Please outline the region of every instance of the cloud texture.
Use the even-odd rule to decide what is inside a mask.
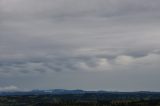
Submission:
[[[160,9],[160,1],[158,0],[106,0],[41,0],[0,0],[0,76],[12,76],[12,77],[24,75],[30,76],[39,74],[61,72],[61,74],[68,72],[75,72],[75,76],[80,72],[84,73],[88,72],[92,73],[96,72],[109,74],[110,73],[119,74],[119,72],[126,73],[144,73],[153,74],[151,73],[159,74],[160,65],[160,47],[159,49],[160,41],[159,31],[160,23],[160,17],[159,13]],[[147,79],[143,75],[142,78]]]

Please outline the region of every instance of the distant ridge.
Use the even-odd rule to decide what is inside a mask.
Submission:
[[[94,93],[101,94],[105,93],[106,95],[106,93],[111,94],[153,94],[157,93],[155,94],[160,94],[160,92],[143,91],[131,92],[126,92],[110,91],[101,91],[103,90],[99,91],[92,91],[78,90],[80,89],[76,90],[72,90],[58,89],[52,89],[50,90],[36,90],[26,91],[22,91],[6,92],[7,91],[2,92],[1,90],[0,95],[1,96],[14,96],[18,95],[16,96],[21,95],[58,95],[73,94],[79,94]]]

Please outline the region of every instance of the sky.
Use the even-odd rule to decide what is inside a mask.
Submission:
[[[123,91],[160,91],[160,46],[159,48],[160,42],[160,0],[0,0],[0,91],[20,90],[43,89],[73,89],[96,90]]]

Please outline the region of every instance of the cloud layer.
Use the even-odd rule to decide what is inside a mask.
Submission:
[[[160,23],[160,17],[159,13],[160,9],[160,1],[156,0],[153,1],[149,0],[98,0],[81,0],[79,1],[71,0],[5,0],[0,0],[0,76],[15,76],[28,75],[30,76],[44,73],[65,72],[112,72],[116,74],[116,72],[122,71],[122,73],[128,72],[153,73],[159,73],[160,65],[159,67],[160,59],[160,47],[159,49],[160,41],[159,31]]]
[[[19,91],[19,88],[15,86],[11,85],[12,86],[0,87],[0,92],[10,92]]]

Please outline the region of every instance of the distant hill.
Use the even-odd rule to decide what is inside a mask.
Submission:
[[[146,95],[159,94],[160,96],[160,92],[151,92],[147,91],[131,92],[121,92],[105,91],[93,91],[77,90],[73,90],[57,89],[53,89],[49,90],[37,90],[27,91],[23,91],[7,92],[0,92],[0,96],[14,96],[23,95],[21,96],[26,95],[58,95],[73,94],[106,94],[110,95],[108,94],[124,95],[128,94],[129,95],[138,95],[136,94]]]
[[[78,90],[72,90],[58,89],[54,89],[52,90],[38,90],[26,91],[22,91],[8,92],[0,92],[0,96],[6,96],[21,95],[43,95],[50,94],[54,95],[69,94],[83,94],[87,92],[88,91]]]

